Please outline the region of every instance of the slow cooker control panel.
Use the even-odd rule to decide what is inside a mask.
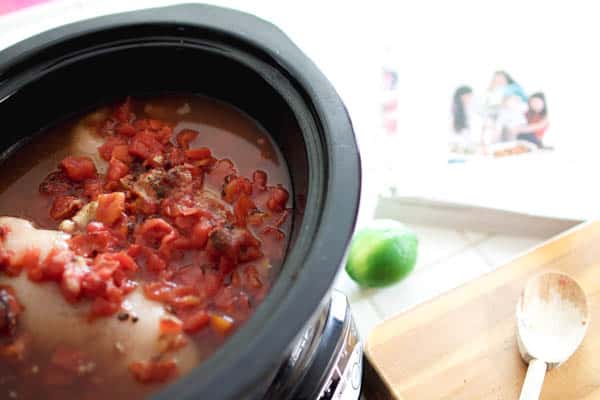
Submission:
[[[334,317],[344,324],[343,336],[340,339],[340,349],[334,364],[317,398],[319,400],[358,400],[360,396],[361,385],[362,381],[362,358],[363,356],[362,345],[347,302],[347,299],[340,293],[333,292],[330,311]]]

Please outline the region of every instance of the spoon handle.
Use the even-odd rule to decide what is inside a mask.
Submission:
[[[538,400],[540,395],[547,367],[546,363],[537,359],[532,359],[529,364],[524,382],[522,388],[519,400]]]

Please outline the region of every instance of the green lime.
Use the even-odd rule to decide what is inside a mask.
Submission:
[[[380,287],[389,285],[399,281],[413,269],[417,258],[418,240],[414,232],[399,222],[391,220],[375,220],[365,228],[356,233],[352,241],[346,264],[346,270],[350,277],[360,285],[370,287]]]

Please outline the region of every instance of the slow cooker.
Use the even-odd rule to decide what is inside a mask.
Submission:
[[[131,12],[92,19],[57,28],[16,44],[0,53],[0,114],[3,120],[0,147],[4,158],[38,132],[64,118],[125,94],[152,94],[169,92],[198,93],[228,102],[252,116],[270,132],[288,162],[294,191],[294,224],[285,264],[270,293],[251,319],[216,354],[193,371],[155,395],[155,399],[358,399],[361,384],[362,350],[346,299],[342,294],[331,290],[333,279],[343,261],[356,219],[360,189],[360,159],[350,119],[342,102],[332,86],[312,62],[276,26],[247,14],[214,6],[191,4]]]

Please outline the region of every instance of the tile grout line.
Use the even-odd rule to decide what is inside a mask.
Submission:
[[[427,269],[435,266],[466,251],[470,249],[475,248],[486,241],[492,238],[494,236],[489,236],[476,241],[470,242],[459,248],[455,250],[450,252],[443,256],[436,259],[428,264],[424,265],[421,269]],[[487,260],[484,260],[486,263],[487,265]]]
[[[494,263],[487,255],[479,246],[475,246],[474,250],[484,261],[487,265],[489,270],[493,270],[497,265],[497,263]]]
[[[383,321],[386,319],[385,314],[374,301],[373,297],[369,297],[365,300],[372,306],[376,313],[379,320],[379,322],[378,323]]]

